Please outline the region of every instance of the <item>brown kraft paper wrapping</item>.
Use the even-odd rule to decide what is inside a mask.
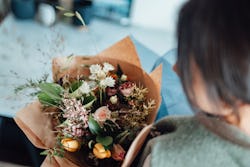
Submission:
[[[153,112],[149,115],[148,122],[149,125],[142,130],[135,139],[128,150],[122,165],[122,167],[129,167],[139,151],[144,141],[150,130],[151,125],[155,120],[161,101],[160,88],[161,90],[161,83],[162,67],[160,66],[154,70],[149,76],[141,67],[140,61],[130,37],[127,37],[114,45],[95,56],[82,56],[62,57],[54,58],[52,62],[53,81],[58,81],[61,76],[68,75],[73,81],[77,76],[89,74],[86,68],[81,67],[83,65],[107,62],[114,65],[115,68],[119,64],[124,72],[129,78],[129,80],[134,81],[138,84],[143,84],[149,91],[147,99],[154,99],[156,102],[156,107]],[[41,104],[37,101],[30,104],[18,112],[14,118],[17,124],[29,139],[36,147],[44,149],[53,148],[56,141],[56,135],[53,131],[53,122],[51,117],[43,111]],[[52,166],[55,167],[66,167],[70,166],[75,167],[79,166],[86,167],[88,166],[80,160],[81,155],[77,154],[67,153],[64,158],[56,157],[48,158],[47,156],[42,165],[44,167]]]

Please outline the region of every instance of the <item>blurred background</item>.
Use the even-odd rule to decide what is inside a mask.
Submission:
[[[32,146],[25,136],[15,124],[13,120],[15,113],[27,103],[30,99],[22,96],[18,96],[13,93],[15,87],[26,82],[30,78],[39,78],[45,73],[51,73],[50,64],[51,58],[55,56],[82,55],[94,55],[127,36],[131,37],[135,45],[142,62],[143,67],[149,72],[157,58],[160,57],[169,50],[176,47],[175,28],[179,9],[186,0],[0,0],[0,93],[0,167],[21,166],[39,166],[44,157],[39,156],[40,151]],[[78,11],[82,16],[88,28],[83,28],[81,22],[75,17],[65,17],[64,13],[70,11]],[[63,7],[65,11],[57,10],[55,6]]]

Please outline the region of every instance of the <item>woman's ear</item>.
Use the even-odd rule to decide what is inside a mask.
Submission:
[[[177,68],[177,63],[175,63],[172,68],[174,72],[178,75],[179,75]]]

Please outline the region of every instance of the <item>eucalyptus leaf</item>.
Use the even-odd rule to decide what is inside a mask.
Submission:
[[[95,119],[91,116],[90,115],[88,122],[90,132],[95,135],[98,135],[102,133],[102,130],[100,126],[96,120],[93,120]]]
[[[97,136],[96,138],[96,142],[100,143],[105,146],[108,146],[112,144],[113,142],[113,138],[110,136],[104,136],[106,137],[101,136]]]

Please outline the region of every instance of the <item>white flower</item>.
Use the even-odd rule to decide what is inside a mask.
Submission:
[[[90,73],[92,74],[96,74],[102,70],[101,66],[98,64],[93,64],[95,65],[91,65],[89,69],[90,69]]]
[[[113,71],[114,69],[113,65],[110,64],[106,62],[104,63],[103,64],[103,71],[106,73],[110,72],[108,71]]]
[[[103,88],[110,87],[114,87],[115,83],[115,80],[111,77],[106,77],[106,78],[100,81],[100,86]]]
[[[87,82],[83,82],[79,89],[80,90],[82,94],[86,94],[90,93],[91,89],[90,91],[90,87]]]
[[[97,75],[95,74],[91,74],[89,77],[90,80],[97,80]]]

